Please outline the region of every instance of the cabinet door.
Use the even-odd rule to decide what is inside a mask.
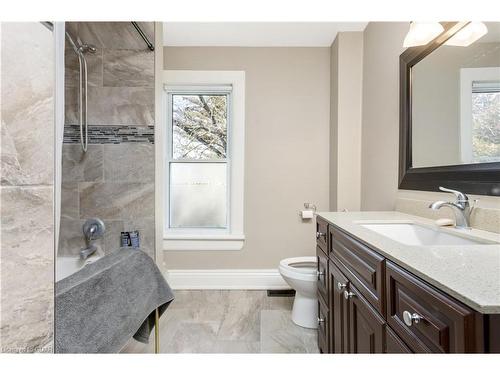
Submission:
[[[349,353],[384,353],[385,321],[380,317],[376,311],[360,293],[356,288],[350,285],[348,291],[354,294],[348,299],[349,313]]]
[[[329,308],[323,300],[321,296],[318,296],[318,346],[320,353],[330,353],[329,344],[329,316],[330,316],[329,312]]]
[[[330,338],[331,336],[330,349],[332,353],[348,353],[347,317],[347,302],[344,298],[343,293],[348,285],[348,280],[341,272],[331,260],[329,266],[330,305]]]
[[[328,289],[328,258],[324,252],[323,252],[319,246],[316,247],[317,261],[317,282],[318,294],[321,296],[328,306],[329,302]]]
[[[318,216],[316,216],[316,233],[317,245],[326,253],[328,253],[328,223],[324,220]]]
[[[385,353],[392,354],[407,354],[412,352],[408,347],[397,335],[394,331],[387,326],[386,325],[385,346]]]

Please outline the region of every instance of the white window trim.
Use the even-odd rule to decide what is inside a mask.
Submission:
[[[487,81],[498,80],[500,76],[500,67],[484,67],[482,68],[464,68],[460,69],[460,154],[461,162],[468,164],[472,163],[472,159],[473,153],[471,140],[472,138],[472,86],[474,81]]]
[[[169,251],[186,250],[241,250],[245,241],[243,221],[244,191],[244,152],[245,130],[245,71],[200,71],[164,70],[162,79],[164,87],[199,86],[207,86],[228,85],[232,86],[231,130],[228,154],[230,155],[229,172],[230,187],[229,192],[229,232],[218,234],[205,233],[201,229],[199,234],[173,232],[167,231],[163,222],[161,226],[163,231],[163,250]],[[162,152],[157,153],[156,160],[162,167],[157,170],[156,183],[156,189],[162,192],[164,204],[156,208],[161,210],[162,222],[165,216],[168,197],[166,193],[166,161],[167,127],[164,123],[160,128],[160,143]],[[162,111],[166,119],[166,112],[167,93],[165,89],[162,104]]]

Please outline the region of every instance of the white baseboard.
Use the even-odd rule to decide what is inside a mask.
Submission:
[[[170,270],[165,272],[165,276],[172,288],[178,290],[182,289],[186,290],[193,289],[241,289],[252,290],[283,289],[291,289],[281,276],[277,269],[222,269],[220,270]]]

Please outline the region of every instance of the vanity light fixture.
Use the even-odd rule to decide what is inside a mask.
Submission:
[[[444,30],[443,26],[438,22],[410,22],[410,28],[404,40],[403,46],[406,48],[424,45],[428,43],[442,33]]]
[[[486,25],[482,22],[471,22],[465,26],[444,43],[445,45],[452,46],[459,46],[466,47],[478,40],[488,32]]]

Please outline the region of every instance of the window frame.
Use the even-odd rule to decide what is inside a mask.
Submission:
[[[156,178],[156,187],[162,194],[160,207],[161,213],[163,237],[163,250],[167,251],[190,250],[241,250],[244,244],[245,237],[243,229],[244,183],[245,106],[245,71],[203,71],[163,70],[163,97],[162,102],[163,124],[159,130],[159,143],[158,147],[161,151],[155,160],[159,165]],[[168,112],[172,109],[168,102],[169,93],[190,93],[198,94],[202,91],[215,94],[214,90],[219,92],[232,88],[229,97],[227,130],[228,134],[226,162],[227,168],[227,194],[228,198],[227,211],[227,228],[222,229],[212,228],[169,228],[169,189],[169,176],[171,161],[180,162],[173,158],[173,151],[171,147],[171,117]],[[191,161],[197,163],[204,161],[198,160]]]
[[[232,139],[231,135],[232,121],[232,87],[227,85],[225,86],[218,86],[179,85],[175,86],[165,86],[167,102],[167,130],[165,150],[165,183],[164,192],[165,198],[164,233],[167,235],[194,235],[197,233],[208,235],[222,235],[231,233],[231,221],[230,217],[231,201],[231,147]],[[224,163],[226,166],[226,228],[221,228],[185,227],[187,228],[171,227],[172,215],[172,198],[170,182],[171,170],[171,166],[176,163],[178,164],[187,163],[193,163],[197,164],[208,163]],[[193,159],[187,158],[179,159],[175,159],[173,155],[173,95],[201,95],[222,95],[226,96],[226,157],[223,159]]]

